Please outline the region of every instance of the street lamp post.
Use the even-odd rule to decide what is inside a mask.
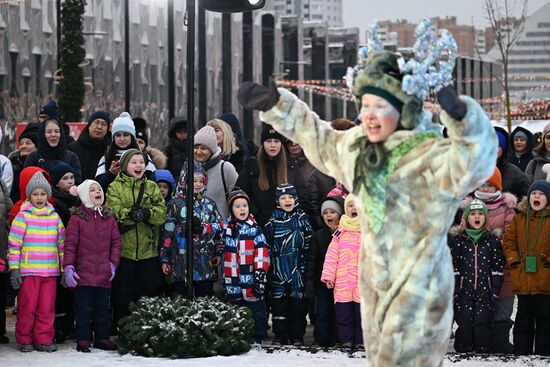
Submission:
[[[194,138],[193,134],[194,118],[194,92],[195,46],[195,30],[196,4],[195,0],[187,0],[187,130],[188,134],[187,145],[187,165],[186,212],[187,216],[186,225],[187,253],[186,251],[187,269],[187,295],[190,300],[193,296],[193,239],[192,226],[193,204],[193,188]],[[249,11],[262,8],[265,4],[265,0],[199,0],[200,7],[206,10],[225,13]]]

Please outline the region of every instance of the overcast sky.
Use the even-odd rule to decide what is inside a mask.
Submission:
[[[361,31],[361,39],[364,40],[364,32],[369,25],[375,20],[388,20],[407,19],[413,22],[417,22],[424,17],[434,17],[457,16],[459,24],[472,24],[478,27],[485,27],[488,23],[485,15],[483,6],[484,0],[373,0],[343,0],[343,15],[345,27],[360,27]],[[528,0],[528,14],[531,14],[540,8],[550,0]],[[519,16],[520,11],[518,8],[517,12]],[[509,0],[513,4],[514,0]],[[515,0],[519,4],[519,0]]]

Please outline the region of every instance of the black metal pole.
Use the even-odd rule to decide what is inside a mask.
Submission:
[[[194,151],[193,153],[194,143],[193,129],[194,123],[194,80],[195,58],[195,21],[196,9],[195,0],[187,0],[187,95],[187,130],[188,134],[187,143],[187,191],[186,210],[187,216],[186,227],[187,249],[186,257],[187,261],[187,294],[190,300],[193,296],[193,239],[192,226],[193,204],[193,175]]]
[[[61,57],[60,59],[61,51],[60,53],[61,47],[61,0],[56,0],[56,31],[57,53],[57,69],[58,71],[61,67]]]
[[[230,13],[223,13],[222,16],[222,84],[223,88],[222,99],[222,112],[232,111],[232,59],[231,26],[232,18]]]
[[[174,13],[173,0],[168,0],[168,107],[169,121],[175,116],[175,77],[174,46]]]
[[[129,13],[129,0],[124,0],[124,31],[125,45],[124,54],[125,76],[125,110],[130,113],[130,49],[129,45],[130,41],[130,28],[129,24],[130,20]]]
[[[201,126],[207,122],[207,94],[206,65],[206,10],[199,5],[197,27],[198,35],[198,100],[199,125]]]
[[[242,76],[243,82],[248,81],[253,81],[253,17],[252,12],[243,12],[243,33],[242,40],[243,38],[242,51],[243,58],[242,65]],[[243,117],[244,135],[247,140],[250,140],[254,138],[254,128],[253,111],[249,109],[243,109]]]

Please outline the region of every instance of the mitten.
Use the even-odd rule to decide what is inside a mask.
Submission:
[[[109,262],[110,265],[111,275],[109,279],[109,282],[112,282],[115,276],[116,270],[117,269],[116,265],[111,262]]]
[[[136,223],[146,221],[150,218],[150,211],[148,208],[144,208],[136,207],[130,211],[129,216],[132,220],[136,222]]]
[[[440,90],[437,94],[437,98],[440,105],[443,110],[447,112],[453,119],[460,121],[463,119],[467,112],[467,107],[465,103],[460,99],[455,91],[452,86],[446,86]]]
[[[18,290],[21,286],[23,281],[19,271],[18,269],[14,269],[10,271],[10,281],[12,286],[14,290]]]
[[[202,222],[200,218],[194,215],[192,221],[193,221],[192,226],[192,230],[194,235],[199,235],[203,234],[203,229]]]
[[[261,297],[265,294],[265,292],[267,281],[267,274],[264,269],[259,269],[254,272],[254,288],[253,290],[256,295],[256,296]]]
[[[257,83],[250,82],[246,82],[241,85],[238,92],[238,99],[241,105],[246,109],[253,109],[263,111],[268,111],[276,105],[280,97],[275,83],[271,77],[268,83],[268,87],[265,87]]]
[[[80,278],[77,273],[76,273],[73,265],[70,265],[66,266],[64,271],[65,275],[65,282],[67,286],[71,288],[75,288],[77,285],[77,281],[81,279]]]

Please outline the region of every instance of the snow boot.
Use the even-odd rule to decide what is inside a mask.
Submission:
[[[109,351],[116,350],[117,350],[118,347],[117,346],[114,342],[109,339],[105,339],[101,340],[98,340],[94,342],[93,347],[97,349],[106,350],[111,350]]]
[[[76,346],[77,351],[85,353],[87,353],[91,352],[91,341],[89,340],[82,340],[77,342],[77,348]]]
[[[48,343],[44,344],[40,344],[42,345],[35,346],[35,350],[39,351],[40,352],[45,352],[49,353],[57,351],[57,347],[55,343]]]
[[[509,342],[510,334],[510,329],[512,326],[512,321],[500,321],[494,323],[493,328],[493,338],[492,352],[502,354],[512,354],[514,351],[514,346]]]

